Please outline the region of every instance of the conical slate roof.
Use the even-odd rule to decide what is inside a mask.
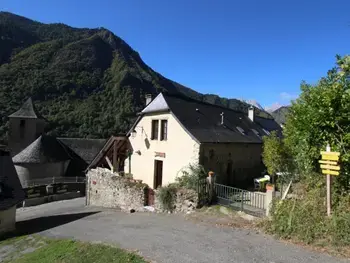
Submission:
[[[36,113],[33,105],[32,100],[31,98],[28,98],[24,103],[19,110],[14,113],[10,115],[9,116],[9,117],[14,118],[38,118],[37,114]]]
[[[25,194],[23,190],[17,174],[14,165],[8,152],[0,150],[0,211],[5,210],[16,205],[25,199]]]
[[[19,153],[13,157],[13,161],[15,164],[24,163],[33,163],[40,164],[54,162],[58,162],[67,160],[71,159],[71,158],[62,145],[56,138],[48,136],[41,136]]]

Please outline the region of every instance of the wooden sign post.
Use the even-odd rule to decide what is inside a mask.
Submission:
[[[320,165],[323,174],[326,174],[327,186],[327,215],[330,216],[331,214],[331,175],[339,175],[340,166],[337,165],[337,161],[339,160],[340,153],[338,152],[331,152],[331,147],[330,149],[329,143],[326,148],[326,151],[321,151],[322,158],[323,159],[318,162],[322,165]]]
[[[331,178],[330,173],[327,173],[326,177],[327,185],[327,216],[330,216],[331,214]],[[330,145],[328,144],[326,148],[326,152],[331,152]]]

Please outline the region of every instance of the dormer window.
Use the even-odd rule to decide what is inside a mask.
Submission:
[[[243,135],[245,135],[245,133],[243,129],[240,127],[238,126],[236,127],[239,132]]]

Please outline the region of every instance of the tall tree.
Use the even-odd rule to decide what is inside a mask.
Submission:
[[[326,77],[324,77],[315,85],[308,84],[303,82],[301,86],[301,94],[299,98],[293,102],[290,113],[287,120],[284,134],[286,144],[301,171],[305,171],[305,175],[312,171],[319,171],[320,150],[324,150],[328,142],[331,146],[333,151],[341,151],[341,175],[337,178],[336,183],[339,189],[349,189],[350,155],[350,84],[349,80],[350,74],[350,59],[348,56],[342,57],[337,56],[337,60],[336,67],[329,71]]]

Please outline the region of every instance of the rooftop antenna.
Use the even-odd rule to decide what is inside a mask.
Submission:
[[[225,124],[224,123],[224,112],[223,112],[220,114],[221,118],[221,125]]]

